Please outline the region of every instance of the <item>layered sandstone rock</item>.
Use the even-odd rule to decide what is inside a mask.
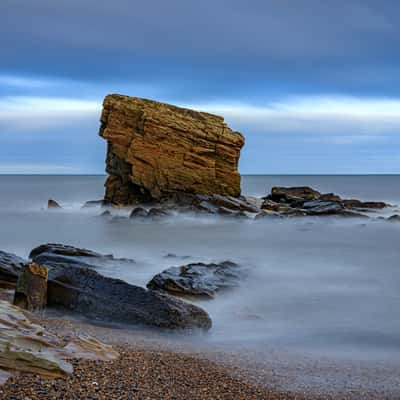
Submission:
[[[227,195],[236,197],[240,195],[240,176],[237,169],[241,149],[244,143],[244,138],[240,133],[232,131],[225,123],[222,117],[149,100],[118,95],[108,95],[104,101],[101,122],[100,135],[108,141],[107,164],[106,170],[109,175],[106,184],[105,200],[116,204],[127,205],[149,200],[157,200],[177,192]]]

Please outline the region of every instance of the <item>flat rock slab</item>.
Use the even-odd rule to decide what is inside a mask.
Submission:
[[[74,358],[81,358],[105,360],[112,360],[118,358],[118,353],[108,346],[93,338],[87,337],[75,337],[67,343],[56,336],[46,332],[42,326],[32,323],[28,317],[20,308],[12,305],[5,301],[0,300],[0,384],[4,383],[15,371],[38,374],[48,377],[59,377],[72,373],[74,367],[66,360]]]
[[[202,263],[194,263],[178,267],[172,267],[158,274],[148,283],[147,287],[153,290],[161,290],[175,295],[213,298],[218,291],[225,289],[229,289],[238,286],[239,281],[243,278],[243,272],[239,265],[230,261],[226,261],[217,264],[213,263],[208,264]]]

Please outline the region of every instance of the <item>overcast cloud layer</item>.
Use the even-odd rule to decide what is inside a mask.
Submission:
[[[261,0],[204,0],[200,2],[150,0],[146,1],[118,0],[111,2],[88,0],[1,0],[0,8],[0,173],[102,173],[104,169],[105,146],[97,136],[102,98],[109,93],[120,93],[171,102],[223,114],[232,127],[243,132],[247,140],[240,167],[242,173],[400,173],[400,40],[400,2],[387,0],[327,0]]]

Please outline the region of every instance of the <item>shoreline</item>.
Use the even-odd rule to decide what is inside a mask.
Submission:
[[[246,365],[246,361],[237,354],[222,355],[209,349],[203,352],[198,349],[173,344],[150,338],[139,329],[130,330],[119,327],[105,325],[89,320],[79,320],[54,315],[32,320],[45,327],[47,331],[65,339],[82,334],[92,336],[108,344],[120,353],[119,359],[112,361],[91,361],[75,359],[71,361],[74,367],[73,375],[51,380],[36,375],[24,374],[17,374],[0,388],[0,399],[26,400],[69,399],[177,399],[205,399],[310,400],[363,399],[367,400],[390,399],[398,399],[398,393],[392,393],[383,387],[372,390],[360,387],[359,390],[344,387],[339,391],[331,391],[321,382],[320,390],[316,387],[290,388],[290,373],[296,379],[295,373],[300,375],[306,371],[309,366],[303,365],[304,371],[295,363],[289,365],[290,372],[286,376],[271,366],[252,364]],[[335,379],[328,370],[322,370],[326,382]]]

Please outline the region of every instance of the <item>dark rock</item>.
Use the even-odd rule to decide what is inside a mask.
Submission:
[[[15,285],[18,279],[18,276],[21,269],[28,261],[11,253],[3,252],[5,251],[0,251],[0,284],[6,284]]]
[[[338,203],[342,202],[342,201],[341,197],[333,193],[329,193],[325,194],[320,194],[322,195],[318,198],[321,200],[333,202],[337,202]]]
[[[30,263],[23,266],[20,272],[15,291],[13,304],[21,308],[34,312],[46,309],[47,298],[48,268],[34,263]]]
[[[171,329],[187,329],[193,328],[210,329],[211,321],[207,313],[198,307],[160,293],[131,285],[121,280],[105,277],[92,270],[83,268],[66,267],[50,269],[49,274],[48,297],[48,306],[64,309],[80,313],[90,318],[97,318],[102,320],[132,324],[140,324]]]
[[[372,201],[365,202],[355,199],[347,199],[342,201],[343,204],[345,208],[362,209],[382,209],[388,206],[389,205],[383,202],[370,202]]]
[[[114,258],[112,254],[102,254],[87,249],[74,247],[74,246],[50,243],[51,244],[45,244],[37,247],[32,250],[29,256],[35,263],[48,266],[57,267],[76,267],[97,269],[106,264],[115,263],[135,263],[134,260],[123,258]]]
[[[327,215],[338,214],[343,210],[343,206],[339,203],[327,201],[319,200],[315,200],[313,201],[308,201],[303,203],[302,208],[306,211],[307,215]]]
[[[111,217],[111,212],[108,210],[106,210],[102,212],[99,216],[100,217]]]
[[[262,202],[261,209],[266,210],[275,211],[279,211],[280,203],[274,201],[267,198]]]
[[[283,201],[289,203],[299,200],[315,200],[320,199],[321,193],[309,187],[303,186],[305,187],[273,187],[271,190],[271,194],[266,198],[277,202],[281,202]]]
[[[141,207],[137,207],[133,209],[129,217],[130,218],[132,219],[137,218],[145,218],[148,216],[148,212],[145,208]]]
[[[387,218],[388,221],[393,222],[400,222],[400,215],[396,214],[393,215]]]
[[[196,296],[213,298],[218,291],[238,286],[239,281],[243,278],[243,274],[238,264],[228,261],[217,264],[213,263],[209,264],[199,263],[194,263],[178,267],[172,267],[153,277],[147,286],[149,289],[166,291],[171,294],[183,296]]]
[[[48,208],[58,209],[62,208],[55,200],[49,199],[48,202]]]
[[[164,209],[160,208],[153,207],[148,211],[147,216],[149,218],[155,219],[159,219],[167,217],[171,215],[170,212]]]
[[[251,203],[247,201],[245,197],[241,197],[237,198],[230,196],[225,196],[219,195],[213,194],[215,195],[195,195],[195,203],[200,204],[205,202],[214,206],[219,207],[223,207],[226,209],[240,211],[244,211],[252,213],[257,213],[260,211],[258,207]]]
[[[29,255],[29,258],[34,258],[40,254],[44,253],[51,254],[57,254],[66,256],[70,256],[77,257],[77,256],[84,257],[103,257],[112,258],[112,255],[106,255],[95,252],[94,251],[69,245],[60,244],[54,243],[47,243],[49,244],[44,244],[37,247],[32,250]]]

